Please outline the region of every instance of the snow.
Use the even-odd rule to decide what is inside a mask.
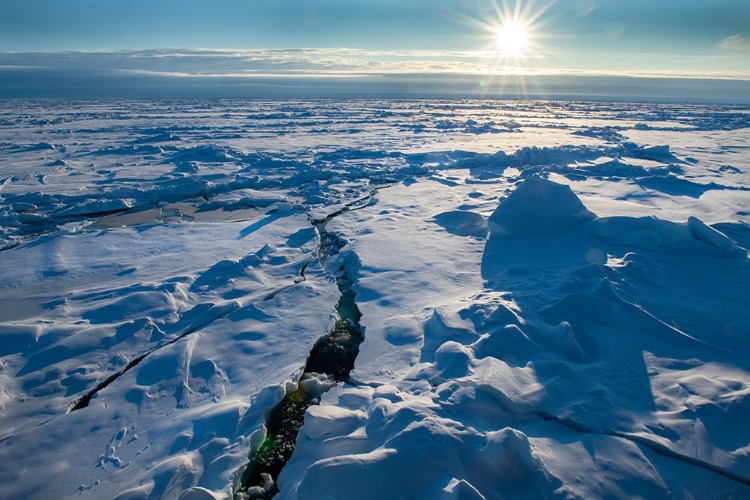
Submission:
[[[557,184],[546,179],[530,178],[521,183],[517,187],[498,207],[488,219],[494,238],[502,235],[515,236],[530,236],[570,232],[585,224],[596,216],[587,210],[569,186]]]
[[[322,375],[306,376],[302,383],[312,395],[324,392],[320,404],[308,407],[292,458],[277,479],[279,498],[750,498],[750,311],[750,270],[749,113],[742,107],[711,105],[464,100],[346,101],[8,101],[0,114],[0,463],[0,497],[232,499],[249,457],[262,446],[270,410],[299,383],[310,349],[334,327],[341,280],[351,281],[365,339],[347,382],[335,386]],[[338,241],[331,256],[320,253],[321,227]],[[246,494],[266,494],[260,484]]]

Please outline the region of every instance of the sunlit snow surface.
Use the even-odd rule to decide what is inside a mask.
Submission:
[[[750,108],[724,106],[528,101],[312,101],[4,101],[0,113],[0,494],[1,498],[230,498],[250,454],[263,440],[263,424],[270,410],[297,381],[312,346],[332,328],[339,292],[334,275],[344,270],[353,283],[365,338],[350,378],[308,410],[293,457],[279,478],[280,498],[750,498],[750,225]],[[320,264],[315,222],[341,211],[326,227],[345,244],[335,258]]]

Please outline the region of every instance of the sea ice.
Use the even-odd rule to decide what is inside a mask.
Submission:
[[[750,191],[748,179],[750,118],[747,107],[682,104],[457,100],[421,101],[336,100],[147,102],[9,102],[0,112],[0,458],[0,498],[232,499],[250,455],[264,443],[270,410],[300,385],[323,400],[307,409],[292,458],[276,479],[280,498],[743,498],[750,495],[750,354],[747,342],[750,322]],[[354,369],[341,385],[319,376],[300,378],[313,346],[336,326],[336,309],[343,292],[353,292],[363,338]],[[250,492],[265,496],[267,488],[257,484]]]

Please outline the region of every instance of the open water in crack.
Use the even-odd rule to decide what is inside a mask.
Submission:
[[[321,395],[336,384],[347,379],[359,352],[359,347],[364,339],[360,327],[361,314],[356,304],[351,279],[343,267],[334,273],[341,296],[336,307],[336,320],[331,332],[316,343],[310,353],[297,389],[287,394],[279,404],[270,412],[266,426],[266,437],[243,473],[238,489],[247,498],[270,499],[279,491],[276,485],[278,475],[292,456],[299,431],[303,424],[306,410],[312,405],[319,404]],[[329,219],[315,224],[320,240],[318,256],[322,263],[339,251],[346,244],[340,238],[327,232],[326,225]],[[320,379],[326,379],[322,384]]]

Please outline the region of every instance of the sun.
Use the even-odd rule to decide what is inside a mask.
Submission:
[[[508,20],[499,25],[496,32],[497,36],[497,49],[503,54],[516,56],[521,54],[528,48],[528,36],[526,28],[520,21],[512,20]]]
[[[539,81],[535,77],[537,70],[548,57],[549,50],[544,41],[555,36],[548,30],[550,19],[554,18],[551,12],[547,14],[557,0],[485,0],[478,2],[472,15],[457,15],[458,20],[477,31],[477,38],[483,41],[480,50],[475,51],[477,80],[477,92],[482,95],[528,95],[528,86],[540,87]]]
[[[544,37],[543,24],[540,19],[556,0],[490,0],[487,8],[481,9],[477,17],[466,19],[467,23],[478,28],[485,34],[488,44],[485,48],[487,52],[495,55],[502,64],[511,64],[517,66],[524,66],[533,58],[539,54],[539,40]]]

